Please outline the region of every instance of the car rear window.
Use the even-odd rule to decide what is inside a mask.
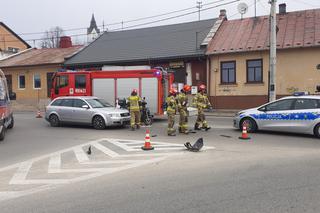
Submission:
[[[53,102],[51,105],[52,106],[60,106],[60,105],[62,101],[61,99],[58,99],[54,101]]]
[[[297,99],[294,105],[294,109],[296,110],[307,109],[315,109],[319,108],[319,100],[315,99]]]
[[[73,103],[73,100],[71,99],[62,99],[62,101],[60,105],[60,106],[71,107],[72,107]]]

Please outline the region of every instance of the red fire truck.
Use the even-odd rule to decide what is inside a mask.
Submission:
[[[61,96],[95,96],[115,105],[117,100],[125,99],[130,96],[132,89],[137,89],[140,96],[145,98],[151,113],[158,115],[163,114],[163,110],[162,107],[168,94],[168,90],[171,88],[173,81],[173,74],[169,73],[162,69],[142,69],[140,70],[127,70],[105,71],[73,71],[57,72],[53,77],[53,86],[51,90],[51,99]]]

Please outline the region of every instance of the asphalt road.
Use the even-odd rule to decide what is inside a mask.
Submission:
[[[146,156],[136,149],[143,142],[145,135],[144,129],[132,132],[127,129],[112,128],[100,131],[87,127],[66,126],[52,129],[44,120],[35,118],[34,114],[15,114],[16,126],[8,132],[4,141],[0,143],[0,212],[146,212],[245,212],[320,212],[320,140],[311,136],[264,132],[250,134],[252,140],[246,141],[239,140],[240,132],[232,128],[232,118],[208,117],[209,124],[214,128],[207,132],[169,137],[165,135],[166,121],[158,121],[151,127],[151,141],[157,149]],[[199,153],[186,152],[181,145],[187,141],[194,142],[198,137],[203,137],[207,148]],[[84,166],[86,162],[106,162],[106,158],[111,167],[100,164],[99,167],[90,165]],[[80,151],[86,151],[90,144],[94,148],[89,160]],[[131,163],[127,165],[123,161],[125,154]],[[98,169],[99,171],[90,176],[90,169]],[[30,169],[24,176],[26,169]]]

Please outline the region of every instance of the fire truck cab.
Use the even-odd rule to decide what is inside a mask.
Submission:
[[[57,72],[53,77],[53,86],[51,90],[51,99],[62,96],[95,96],[105,100],[111,104],[116,105],[118,100],[126,99],[130,96],[132,89],[137,89],[139,96],[144,97],[152,114],[159,115],[163,114],[163,105],[168,94],[168,90],[172,86],[173,80],[173,74],[169,73],[162,69],[143,69],[139,70],[126,70],[104,71],[73,71]]]

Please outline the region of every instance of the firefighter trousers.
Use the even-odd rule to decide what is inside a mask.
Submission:
[[[130,116],[131,116],[130,121],[130,125],[133,129],[137,124],[137,127],[140,127],[140,120],[141,116],[140,111],[130,111]]]
[[[179,122],[179,131],[182,133],[187,133],[188,131],[188,119],[187,110],[185,109],[180,109],[179,112],[180,117]]]
[[[175,118],[175,114],[173,113],[169,113],[167,114],[168,116],[168,123],[167,134],[169,134],[167,135],[174,134],[176,130],[174,128]]]
[[[201,108],[199,109],[198,107],[198,114],[196,122],[196,125],[194,126],[198,127],[207,128],[208,126],[207,121],[205,119],[205,115],[203,109]]]

